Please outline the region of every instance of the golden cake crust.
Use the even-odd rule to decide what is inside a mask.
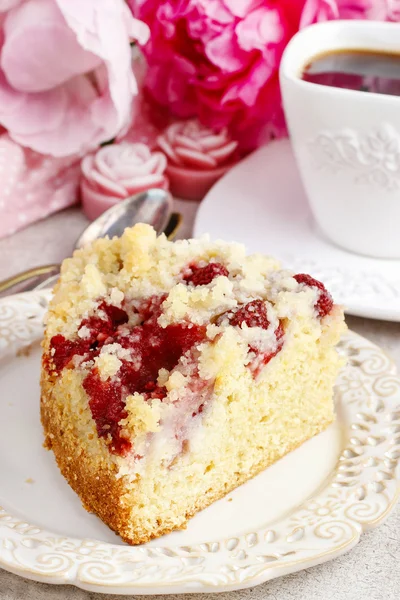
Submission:
[[[96,514],[113,530],[118,533],[123,529],[129,517],[129,512],[123,506],[120,500],[123,493],[123,481],[115,478],[116,466],[100,454],[96,458],[88,454],[84,440],[76,436],[71,427],[70,419],[66,418],[59,403],[54,400],[52,394],[53,384],[50,378],[43,373],[41,383],[42,388],[41,405],[41,419],[45,436],[44,446],[49,450],[53,450],[59,469],[70,485],[80,498],[85,509]]]

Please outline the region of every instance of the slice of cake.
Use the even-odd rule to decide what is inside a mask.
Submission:
[[[137,225],[119,238],[98,240],[91,247],[76,251],[73,257],[64,261],[59,282],[49,309],[43,348],[41,415],[48,449],[52,448],[60,469],[87,509],[95,513],[128,543],[136,544],[185,526],[189,517],[252,477],[325,428],[334,420],[333,387],[341,362],[334,348],[344,327],[342,309],[336,305],[322,283],[305,274],[296,275],[281,269],[275,260],[258,255],[246,256],[243,246],[200,239],[172,243],[146,225]]]

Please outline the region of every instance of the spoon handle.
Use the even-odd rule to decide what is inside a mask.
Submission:
[[[51,265],[38,266],[19,273],[0,282],[0,294],[7,292],[8,295],[11,289],[15,287],[14,293],[30,291],[34,289],[44,281],[51,277],[59,274],[60,270],[60,264],[49,264]]]

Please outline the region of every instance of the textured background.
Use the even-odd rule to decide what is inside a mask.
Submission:
[[[397,600],[400,596],[400,504],[390,518],[378,528],[363,535],[360,543],[349,553],[337,559],[316,567],[246,590],[217,595],[219,600],[351,600]],[[42,264],[58,262],[71,253],[74,243],[88,222],[78,209],[69,209],[10,237],[0,241],[0,279],[5,278],[27,268]],[[104,598],[112,600],[119,596],[89,593],[70,586],[54,586],[28,581],[0,569],[0,600],[100,600]],[[400,370],[400,324],[349,317],[347,321],[350,328],[381,346],[395,359]],[[190,237],[197,204],[177,201],[175,208],[184,214],[184,223],[177,237]],[[210,594],[175,596],[181,600],[211,600],[217,597]],[[173,600],[174,596],[170,596],[167,600]]]

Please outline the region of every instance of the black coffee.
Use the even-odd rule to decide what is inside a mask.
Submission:
[[[343,50],[315,57],[304,69],[302,76],[303,80],[311,83],[334,87],[338,87],[367,92],[400,96],[400,54],[377,52],[365,50]]]

